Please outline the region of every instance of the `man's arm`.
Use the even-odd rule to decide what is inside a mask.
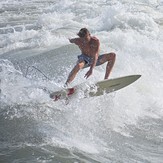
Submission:
[[[79,38],[71,38],[73,39],[69,39],[70,44],[71,43],[75,43],[77,46],[79,43]]]
[[[92,64],[90,66],[90,70],[94,70],[93,69],[96,65],[96,64],[98,57],[98,52],[96,53],[95,54],[93,58]]]
[[[97,40],[94,42],[93,49],[93,55],[94,53],[92,64],[90,65],[90,69],[89,70],[85,75],[86,79],[87,78],[92,74],[93,70],[93,69],[96,65],[97,59],[98,59],[99,49],[100,45],[99,40]]]

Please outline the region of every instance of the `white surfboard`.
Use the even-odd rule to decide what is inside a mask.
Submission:
[[[54,99],[54,101],[56,101],[60,99],[65,99],[70,96],[71,96],[76,93],[79,89],[82,90],[85,96],[86,97],[90,97],[103,95],[105,93],[110,93],[116,91],[125,87],[129,85],[141,77],[141,75],[129,75],[131,76],[127,76],[111,79],[103,80],[91,85],[87,87],[81,87],[81,85],[78,85],[72,88],[64,89],[63,89],[59,91],[54,92],[50,94],[50,98]]]

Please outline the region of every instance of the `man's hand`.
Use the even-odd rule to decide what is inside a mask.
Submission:
[[[72,39],[68,38],[69,42],[72,43]]]
[[[85,75],[84,77],[87,79],[91,74],[92,76],[93,71],[91,68]]]

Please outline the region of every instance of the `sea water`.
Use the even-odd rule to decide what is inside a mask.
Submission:
[[[1,0],[0,5],[0,113],[0,163],[7,163],[115,163],[163,163],[163,158],[163,63],[163,0],[157,0],[79,0]],[[76,95],[67,102],[63,100],[54,103],[49,97],[48,91],[56,91],[62,89],[69,73],[75,64],[80,51],[76,46],[69,43],[68,39],[75,37],[77,32],[84,27],[88,28],[93,36],[98,37],[101,43],[100,54],[112,52],[116,52],[116,61],[110,76],[112,78],[128,75],[141,74],[142,76],[138,81],[127,87],[114,93],[108,94],[98,97],[82,99],[80,93]],[[104,78],[106,64],[105,64],[94,69],[92,76],[86,80],[83,75],[89,70],[88,68],[80,71],[72,83],[72,86],[82,83],[86,83],[98,81]]]

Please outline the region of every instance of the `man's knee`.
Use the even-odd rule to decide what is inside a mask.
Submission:
[[[84,63],[82,62],[78,62],[80,63],[77,63],[75,67],[76,67],[77,70],[79,70],[83,68],[84,67]]]
[[[116,54],[113,52],[109,53],[107,55],[108,60],[115,60],[116,58]]]

